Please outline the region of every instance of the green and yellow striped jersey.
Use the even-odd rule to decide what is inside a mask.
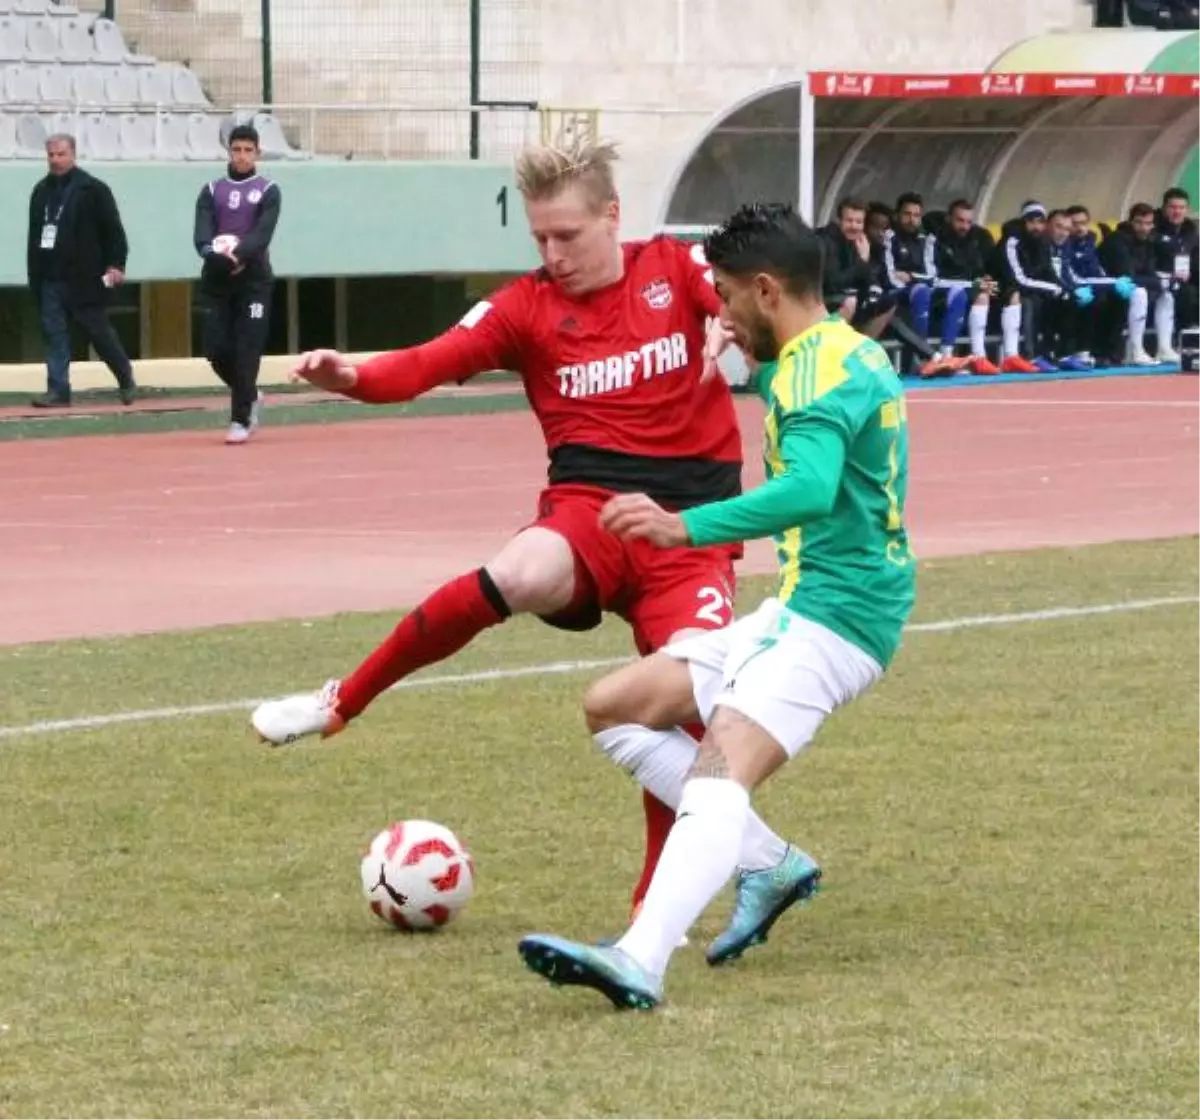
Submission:
[[[880,345],[853,330],[840,316],[831,316],[785,344],[777,360],[758,370],[757,385],[767,405],[764,447],[767,483],[737,498],[696,507],[682,513],[692,543],[697,546],[772,536],[779,564],[778,597],[793,611],[833,630],[886,666],[894,656],[915,599],[915,560],[909,548],[904,514],[908,474],[908,429],[903,385]]]

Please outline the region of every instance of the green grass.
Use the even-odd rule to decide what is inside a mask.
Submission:
[[[708,970],[697,947],[677,954],[660,1014],[617,1014],[594,993],[552,990],[520,966],[514,942],[532,928],[591,938],[619,931],[640,858],[640,806],[632,786],[587,743],[578,712],[588,673],[415,690],[384,698],[350,733],[330,743],[270,752],[253,744],[241,713],[0,740],[0,1115],[495,1116],[1193,1116],[1197,1114],[1197,609],[1192,606],[910,637],[891,674],[874,692],[831,721],[811,753],[774,779],[758,800],[764,816],[823,861],[826,888],[814,904],[781,920],[769,944],[728,970]],[[117,640],[46,644],[1,651],[0,724],[248,696],[309,684],[349,667],[391,624],[383,615]],[[1199,576],[1195,539],[929,563],[921,580],[921,620],[1195,593]],[[460,921],[433,937],[396,934],[366,912],[356,879],[360,847],[393,818],[441,819],[465,837],[477,861],[479,892]],[[580,638],[521,621],[492,631],[439,672],[625,654],[628,636],[615,624]],[[719,929],[728,905],[723,897],[692,934],[700,944]]]

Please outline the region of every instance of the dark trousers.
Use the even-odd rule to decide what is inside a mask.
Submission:
[[[203,311],[202,339],[205,356],[218,376],[231,390],[231,423],[248,425],[257,395],[257,383],[261,361],[267,343],[273,283],[259,282],[233,286],[225,290],[202,290],[200,298]]]
[[[1092,350],[1100,299],[1086,307],[1079,307],[1073,299],[1033,291],[1024,291],[1021,298],[1022,310],[1022,352],[1029,357],[1062,358],[1072,354]]]
[[[134,383],[132,366],[108,317],[104,305],[97,303],[78,303],[72,297],[69,284],[62,281],[46,281],[41,284],[38,294],[40,319],[47,350],[48,395],[57,400],[68,401],[71,395],[69,372],[71,357],[70,323],[72,319],[83,330],[96,353],[113,374],[121,388],[131,388]]]

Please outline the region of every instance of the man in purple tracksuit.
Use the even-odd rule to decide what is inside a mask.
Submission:
[[[225,443],[244,444],[259,424],[261,404],[257,381],[262,355],[267,342],[274,277],[270,262],[269,247],[280,213],[280,189],[276,183],[258,173],[259,136],[252,126],[239,125],[230,132],[228,143],[230,160],[226,176],[205,185],[197,197],[193,242],[203,261],[200,283],[200,297],[204,315],[203,332],[204,355],[231,392],[231,422]]]

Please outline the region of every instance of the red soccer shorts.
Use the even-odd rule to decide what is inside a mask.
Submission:
[[[543,621],[565,630],[587,630],[599,625],[603,611],[614,612],[630,623],[638,651],[643,655],[663,647],[678,631],[694,628],[717,629],[731,624],[735,586],[734,559],[742,553],[739,545],[662,550],[643,540],[622,541],[601,527],[598,514],[612,494],[605,489],[573,484],[548,486],[540,496],[537,526],[556,532],[570,543],[576,559],[576,596],[569,607]]]

